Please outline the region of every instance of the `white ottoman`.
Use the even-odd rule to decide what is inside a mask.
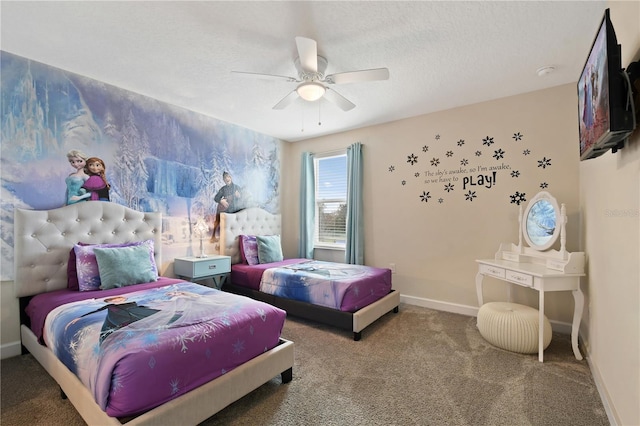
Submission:
[[[491,344],[503,349],[519,353],[529,354],[538,352],[539,311],[531,307],[519,304],[503,302],[491,302],[483,305],[479,310],[477,320],[477,326],[481,335]],[[550,343],[552,338],[552,328],[546,316],[544,318],[543,343],[545,350]]]

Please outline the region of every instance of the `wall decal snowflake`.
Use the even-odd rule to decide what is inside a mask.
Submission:
[[[422,147],[422,151],[424,152],[428,152],[429,148],[427,145],[425,145]]]
[[[530,155],[530,153],[531,153],[529,149],[525,149],[523,152],[523,155],[528,156],[526,155]]]
[[[474,198],[477,198],[476,192],[474,191],[469,190],[469,192],[465,194],[465,200],[469,201],[473,201]]]
[[[403,186],[406,185],[406,180],[402,180],[401,183]]]
[[[440,164],[440,160],[439,159],[434,157],[430,162],[432,166],[438,166]]]
[[[551,161],[550,157],[548,160],[546,157],[543,157],[543,159],[538,161],[538,167],[542,167],[544,170],[547,166],[551,166]]]
[[[416,164],[418,159],[417,155],[416,157],[413,153],[407,157],[407,163],[410,163],[412,165]]]
[[[543,181],[540,185],[541,190],[542,189],[544,189],[548,188],[548,183],[544,182]]]
[[[444,201],[444,199],[443,198],[439,198],[438,201],[438,203],[442,204]]]
[[[522,203],[526,202],[526,194],[524,193],[519,193],[517,190],[516,193],[510,196],[511,201],[509,202],[519,205]]]
[[[450,183],[449,183],[445,185],[444,188],[445,191],[450,192],[454,190],[454,185]]]
[[[420,172],[416,172],[414,176],[417,177],[421,176],[420,175]]]
[[[388,170],[389,172],[393,172],[395,169],[396,168],[392,165],[390,166],[389,166]]]
[[[453,151],[447,151],[446,154],[447,157],[452,157],[453,155]]]
[[[487,137],[483,139],[483,145],[490,146],[494,143],[494,138],[489,136],[488,136]]]
[[[461,165],[464,166],[468,165],[469,163],[468,159],[462,159],[460,162]]]
[[[499,150],[494,151],[494,153],[493,157],[498,160],[504,158],[504,156],[505,152],[501,149],[497,149]]]
[[[511,172],[511,177],[516,178],[518,178],[520,176],[520,172],[516,170],[515,170]]]
[[[440,140],[441,136],[438,134],[436,134],[435,138],[436,140]]]
[[[423,192],[420,196],[421,201],[423,202],[427,202],[430,197],[431,199],[430,193],[428,192],[423,191]]]
[[[482,152],[478,150],[478,151],[475,152],[475,155],[478,157],[482,155]]]
[[[462,139],[460,139],[457,143],[458,146],[463,146],[465,143],[466,142]]]
[[[515,132],[517,133],[514,133],[513,138],[515,141],[519,141],[522,140],[523,135],[519,132]]]

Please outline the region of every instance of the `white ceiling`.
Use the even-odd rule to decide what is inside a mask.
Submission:
[[[577,81],[607,3],[603,1],[512,1],[314,2],[130,1],[14,2],[0,1],[2,50],[101,81],[288,141],[295,141],[556,86]],[[390,80],[331,86],[357,106],[347,113],[325,100],[311,104],[300,99],[283,111],[271,108],[295,87],[295,83],[249,78],[230,73],[235,70],[297,77],[295,35],[311,38],[318,42],[318,53],[329,60],[326,74],[387,66],[390,72]],[[535,71],[542,66],[555,66],[554,72],[540,78]]]

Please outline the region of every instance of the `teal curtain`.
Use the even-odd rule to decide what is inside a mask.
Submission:
[[[309,152],[302,152],[300,196],[300,220],[299,257],[313,259],[314,241],[315,215],[315,179],[313,154]]]
[[[364,245],[363,210],[363,175],[362,152],[362,144],[358,142],[351,145],[347,148],[347,203],[346,234],[345,262],[349,264],[364,264]]]

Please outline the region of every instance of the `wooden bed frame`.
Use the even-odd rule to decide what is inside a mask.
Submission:
[[[357,341],[361,339],[361,333],[369,325],[390,311],[397,313],[399,309],[400,299],[399,292],[393,290],[386,296],[354,313],[341,311],[298,301],[283,298],[232,284],[231,280],[226,281],[222,288],[227,291],[251,297],[271,304],[287,311],[288,315],[294,316],[333,326],[353,332],[353,339]],[[221,213],[220,230],[220,254],[231,256],[231,264],[240,263],[239,235],[281,235],[281,215],[270,213],[260,208],[252,207],[232,214],[228,213]]]
[[[29,296],[67,287],[67,266],[70,249],[79,241],[90,243],[116,243],[154,239],[156,263],[161,266],[161,235],[162,219],[160,213],[142,213],[111,202],[89,201],[46,211],[16,209],[14,219],[15,290],[22,308]],[[282,339],[279,345],[225,374],[169,402],[127,421],[126,425],[177,424],[198,424],[280,374],[283,383],[291,382],[294,359],[293,342]],[[109,416],[98,406],[91,393],[71,371],[58,360],[50,349],[40,344],[28,326],[22,321],[21,330],[22,344],[57,382],[65,395],[88,424],[121,425],[121,420]]]

